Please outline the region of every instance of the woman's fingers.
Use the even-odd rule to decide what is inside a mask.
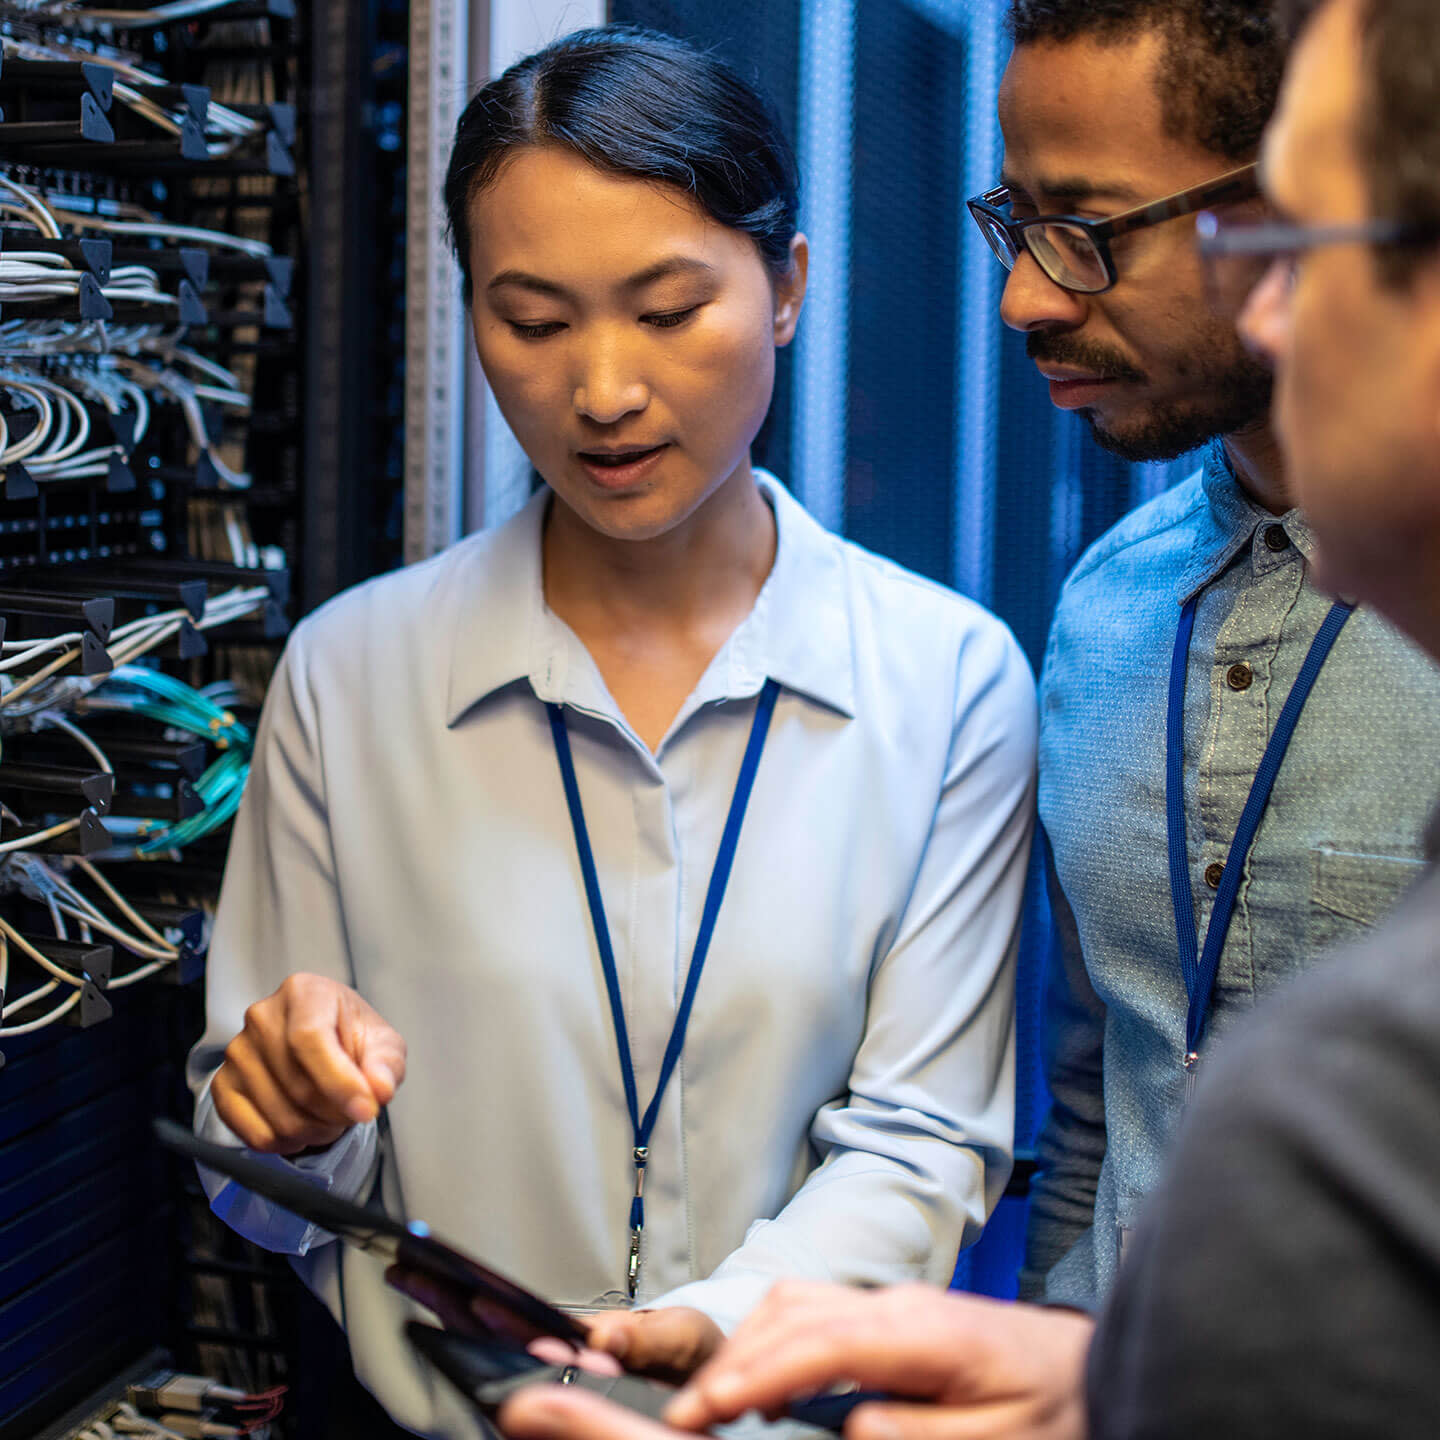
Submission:
[[[276,991],[247,1009],[244,1027],[227,1048],[225,1060],[212,1085],[218,1115],[249,1147],[284,1154],[333,1143],[349,1126],[373,1119],[403,1081],[406,1055],[404,1039],[353,990],[321,976],[301,974],[289,976]]]
[[[565,1366],[574,1365],[592,1373],[613,1377],[623,1373],[621,1365],[613,1356],[587,1346],[577,1347],[569,1342],[554,1336],[542,1336],[531,1341],[526,1348],[530,1354],[550,1365]]]
[[[605,1312],[590,1318],[590,1345],[620,1359],[627,1370],[677,1382],[688,1377],[716,1351],[724,1338],[717,1325],[704,1313],[689,1307],[675,1306],[654,1310]]]
[[[363,1123],[376,1117],[379,1101],[355,1057],[363,1052],[371,1028],[389,1026],[353,991],[321,976],[291,975],[270,999],[281,1023],[279,1042],[331,1109],[348,1123]]]
[[[230,1124],[224,1101],[243,1098],[255,1116],[263,1122],[263,1131],[250,1124],[258,1144],[240,1130],[235,1131],[254,1149],[284,1154],[333,1143],[348,1125],[343,1117],[328,1119],[299,1106],[283,1083],[283,1070],[266,1064],[258,1052],[241,1037],[226,1050],[227,1073],[223,1081],[218,1075],[212,1091],[220,1118]]]

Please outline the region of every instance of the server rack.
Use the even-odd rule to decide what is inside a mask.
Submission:
[[[162,1347],[181,1364],[256,1390],[295,1378],[297,1352],[310,1355],[312,1385],[339,1352],[297,1320],[298,1281],[213,1221],[193,1177],[155,1153],[146,1126],[152,1113],[189,1114],[182,1060],[200,1030],[202,956],[259,701],[288,625],[339,589],[400,560],[403,474],[404,179],[408,16],[404,0],[115,0],[0,0],[0,614],[6,647],[0,660],[0,1055],[0,1440],[31,1436],[114,1388],[122,1372]]]

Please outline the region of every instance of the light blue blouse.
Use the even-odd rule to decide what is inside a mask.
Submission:
[[[854,1282],[947,1281],[959,1246],[975,1237],[1008,1178],[1013,1112],[1013,963],[1032,821],[1036,726],[1033,676],[1007,628],[979,607],[823,531],[771,476],[758,478],[778,523],[777,559],[751,613],[720,650],[653,755],[630,729],[579,639],[544,606],[540,547],[545,495],[503,527],[344,594],[295,629],[267,699],[251,782],[235,831],[210,958],[207,1033],[191,1057],[201,1131],[222,1134],[206,1086],[247,1006],[299,969],[354,985],[409,1041],[409,1076],[392,1104],[379,1181],[385,1202],[558,1302],[584,1305],[624,1288],[633,1167],[616,1043],[544,704],[563,703],[615,949],[642,1105],[652,1095],[756,701],[767,676],[782,686],[682,1057],[652,1137],[639,1303],[691,1303],[731,1327],[780,1275]],[[216,1213],[264,1245],[306,1255],[299,1267],[347,1326],[358,1373],[400,1421],[423,1432],[465,1434],[473,1427],[408,1356],[398,1327],[413,1307],[384,1286],[378,1265],[211,1176]],[[373,1124],[300,1165],[341,1194],[369,1193],[378,1161]]]

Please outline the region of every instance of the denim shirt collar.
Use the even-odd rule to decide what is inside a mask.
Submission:
[[[1209,524],[1200,526],[1188,561],[1177,584],[1177,599],[1183,604],[1218,577],[1247,545],[1252,549],[1252,562],[1258,570],[1285,561],[1266,546],[1263,535],[1274,523],[1282,526],[1289,540],[1308,564],[1313,558],[1314,536],[1301,511],[1293,508],[1278,518],[1258,504],[1242,488],[1232,468],[1222,439],[1216,438],[1206,448],[1201,480]]]

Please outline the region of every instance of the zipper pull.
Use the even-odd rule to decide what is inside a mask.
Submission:
[[[1197,1052],[1189,1051],[1184,1058],[1183,1064],[1186,1074],[1184,1102],[1187,1107],[1193,1100],[1197,1081],[1198,1072],[1199,1056]]]

